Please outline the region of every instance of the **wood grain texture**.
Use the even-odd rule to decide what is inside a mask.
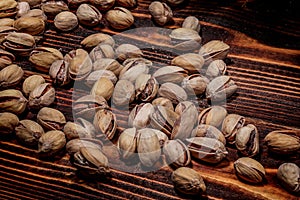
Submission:
[[[277,12],[277,3],[257,0],[248,2],[228,0],[218,1],[190,0],[186,4],[174,9],[174,21],[165,27],[172,28],[179,27],[185,17],[192,15],[199,17],[202,26],[201,35],[204,43],[213,39],[220,39],[232,46],[225,63],[228,63],[228,73],[236,82],[239,87],[238,91],[226,104],[229,113],[235,113],[245,116],[248,123],[252,123],[256,125],[260,134],[261,155],[255,158],[266,168],[267,176],[267,183],[260,185],[249,185],[238,180],[234,174],[233,163],[239,156],[234,146],[227,146],[229,153],[228,157],[218,165],[212,166],[195,160],[190,166],[199,171],[204,178],[207,188],[207,195],[202,199],[295,199],[300,198],[285,191],[278,183],[276,177],[276,172],[279,165],[285,162],[294,162],[300,166],[300,155],[286,156],[277,156],[269,153],[262,140],[268,132],[279,129],[299,128],[300,117],[299,113],[300,105],[300,52],[299,48],[300,20],[296,17],[294,7],[295,1],[287,1],[293,3],[283,5],[282,12]],[[105,180],[88,180],[80,176],[76,168],[71,165],[69,154],[58,155],[52,160],[45,161],[40,159],[36,150],[25,147],[13,138],[3,138],[0,142],[0,199],[191,199],[192,197],[181,195],[174,190],[170,177],[173,169],[165,167],[155,172],[143,173],[129,173],[117,170],[120,166],[126,168],[125,164],[112,160],[112,178]],[[81,26],[69,33],[58,33],[49,19],[48,28],[39,46],[53,47],[59,49],[65,54],[74,49],[81,47],[80,42],[86,36],[99,31],[113,35],[119,33],[106,27],[105,22],[91,30]],[[162,65],[169,64],[174,56],[172,53],[158,51],[161,46],[169,47],[170,41],[162,35],[150,32],[151,37],[124,35],[127,41],[131,41],[137,44],[146,42],[151,48],[143,49],[144,57]],[[52,107],[59,109],[65,114],[68,120],[72,120],[72,101],[87,92],[83,90],[66,87],[56,89],[56,101]],[[136,19],[134,27],[155,27],[147,10],[150,0],[139,0],[139,6],[132,11]],[[37,72],[25,58],[18,58],[17,62],[25,71],[25,78],[33,74],[41,74],[48,82],[52,82],[48,75]],[[119,132],[127,126],[127,113],[117,110],[113,111],[118,114]],[[27,112],[19,118],[36,119],[36,113]],[[208,104],[204,100],[200,105],[200,109]]]

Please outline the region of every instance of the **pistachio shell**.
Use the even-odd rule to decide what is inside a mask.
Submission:
[[[174,65],[181,67],[191,73],[200,73],[202,68],[204,64],[204,60],[202,56],[194,53],[186,53],[188,54],[183,54],[176,57],[171,61],[171,64]]]
[[[17,115],[22,113],[25,111],[26,107],[28,101],[27,100],[19,90],[12,89],[8,89],[6,90],[0,91],[0,112],[11,112]]]
[[[80,125],[73,122],[67,122],[64,127],[63,132],[65,133],[67,140],[70,140],[78,138],[93,138],[96,136],[94,135],[86,129]]]
[[[13,64],[6,67],[0,71],[0,88],[4,88],[13,87],[20,83],[23,77],[24,73],[23,69],[17,65]]]
[[[202,111],[201,112],[198,117],[199,124],[205,124],[210,125],[216,127],[217,127],[221,126],[224,120],[227,115],[227,111],[224,107],[220,106],[212,106],[208,108],[207,108]]]
[[[240,128],[244,126],[245,120],[246,119],[242,116],[235,114],[231,114],[227,115],[222,124],[222,131],[226,139],[230,144],[234,144],[235,142],[236,133],[237,133]]]
[[[37,117],[37,122],[46,130],[61,130],[64,126],[66,122],[65,116],[58,110],[52,108],[46,107],[44,107],[38,112]]]
[[[198,32],[199,32],[201,27],[198,19],[194,16],[190,16],[186,18],[185,18],[182,24],[182,28],[186,28],[194,30]]]
[[[153,106],[157,106],[158,105],[163,106],[170,110],[174,111],[173,102],[172,104],[171,100],[168,99],[163,97],[159,97],[155,99],[152,101]]]
[[[91,90],[91,95],[100,96],[101,96],[107,100],[108,101],[111,97],[112,96],[114,91],[114,87],[113,83],[109,79],[102,77],[96,82]]]
[[[118,140],[117,145],[120,151],[122,159],[128,162],[128,161],[130,162],[132,158],[136,155],[137,143],[138,136],[137,131],[135,127],[131,128],[129,128],[124,130],[121,134]]]
[[[147,127],[150,123],[150,117],[151,115],[154,111],[153,105],[149,103],[143,103],[135,106],[130,113],[128,119],[128,126],[131,127],[135,127],[138,129]]]
[[[280,181],[280,184],[289,191],[297,193],[299,193],[300,189],[300,169],[296,164],[292,163],[284,163],[280,165],[277,171],[277,177]]]
[[[116,106],[128,106],[134,101],[135,97],[135,90],[134,86],[130,81],[126,80],[119,80],[117,83],[113,92],[112,101]]]
[[[11,53],[4,50],[0,49],[0,70],[12,64],[15,59],[15,56]]]
[[[184,78],[181,84],[182,88],[186,91],[188,95],[199,95],[204,93],[206,89],[207,85],[209,82],[209,80],[205,77],[199,74],[194,74]]]
[[[115,52],[112,46],[108,44],[103,44],[101,43],[92,49],[92,50],[89,55],[93,63],[96,63],[98,60],[99,64],[101,62],[103,58],[107,58],[114,59],[115,57]]]
[[[177,140],[172,140],[166,141],[163,148],[163,152],[166,157],[167,162],[176,166],[177,167],[181,167],[189,165],[191,161],[191,158],[189,150],[187,146],[180,140],[176,139]]]
[[[160,68],[154,72],[153,77],[157,79],[157,81],[161,84],[168,82],[177,83],[181,83],[186,76],[187,76],[188,73],[189,72],[181,67],[175,66],[166,66],[161,68]]]
[[[38,86],[30,93],[29,98],[29,106],[30,108],[39,109],[50,105],[54,102],[55,98],[55,90],[53,86],[49,83],[45,83]]]
[[[159,87],[157,80],[152,76],[148,74],[140,74],[137,78],[135,82],[136,98],[145,102],[148,102],[154,99],[155,98],[158,91]]]
[[[251,157],[259,153],[259,134],[257,128],[252,124],[248,124],[248,125],[241,128],[240,128],[236,134],[235,144],[238,150],[245,156]]]
[[[161,26],[165,25],[165,24],[171,20],[172,20],[173,14],[173,13],[170,7],[165,3],[164,3],[157,1],[153,1],[149,6],[149,11],[153,18],[156,23]]]
[[[77,8],[76,14],[80,23],[87,26],[94,26],[98,25],[102,18],[102,15],[99,10],[95,7],[91,5],[87,4],[81,4],[78,9]]]
[[[218,40],[211,40],[205,44],[200,48],[199,53],[201,55],[205,58],[206,62],[210,62],[215,59],[224,59],[227,55],[229,51],[230,48],[231,47],[222,41]]]
[[[62,31],[70,31],[74,29],[78,26],[78,20],[76,16],[76,15],[71,12],[67,11],[63,11],[56,15],[54,19],[54,24],[56,28]]]
[[[38,150],[41,156],[51,156],[55,154],[61,150],[65,146],[66,142],[65,134],[61,131],[55,130],[51,130],[53,131],[49,131],[42,135],[39,139],[38,146]]]
[[[116,52],[117,60],[121,62],[124,62],[126,59],[131,58],[138,58],[142,57],[143,53],[142,52],[137,46],[130,44],[122,44],[116,48]]]
[[[46,82],[44,78],[40,75],[32,75],[28,77],[24,80],[22,87],[22,90],[25,95],[25,96],[29,96],[30,93],[38,86]]]
[[[107,58],[103,58],[96,60],[93,64],[93,69],[94,71],[101,70],[107,70],[111,71],[117,76],[118,76],[120,72],[123,68],[123,66],[117,61],[113,59]]]
[[[24,144],[30,146],[37,146],[38,144],[39,138],[44,134],[44,130],[43,129],[39,124],[34,121],[25,119],[26,120],[21,120],[18,125],[15,129],[16,135],[19,141]]]
[[[129,28],[134,22],[134,18],[131,12],[125,8],[119,7],[115,7],[114,9],[110,10],[106,13],[106,19],[111,27],[118,30],[121,30]]]
[[[45,29],[45,22],[42,18],[34,17],[22,17],[18,19],[14,22],[14,27],[20,32],[29,33],[27,34],[34,35],[39,35],[43,33]]]
[[[159,96],[167,98],[171,100],[173,104],[178,104],[179,102],[187,100],[187,95],[183,88],[173,83],[169,83],[169,82],[161,85],[158,91],[158,94]]]
[[[117,127],[117,122],[115,114],[111,111],[106,109],[102,109],[96,112],[93,123],[97,131],[99,131],[99,134],[95,136],[97,137],[101,137],[100,138],[104,136],[109,140],[113,138],[115,134]]]
[[[68,153],[68,154],[72,155],[80,150],[81,147],[97,148],[101,150],[102,145],[103,145],[101,141],[100,140],[96,140],[80,139],[73,139],[69,141],[68,141],[66,145],[66,150]]]
[[[17,12],[17,7],[18,3],[14,0],[3,0],[1,1],[0,2],[0,18],[9,17],[14,16]]]
[[[8,112],[1,112],[0,115],[0,122],[1,136],[6,135],[12,134],[19,122],[19,118],[15,114]]]
[[[112,46],[113,48],[115,44],[114,38],[110,36],[110,35],[102,33],[96,33],[91,35],[90,35],[83,39],[80,44],[83,45],[84,48],[88,50],[90,50],[95,47],[99,45],[100,44],[107,44]]]
[[[225,146],[226,144],[226,140],[223,134],[220,130],[213,126],[204,124],[201,124],[194,128],[192,132],[191,137],[204,137],[216,139],[223,143]]]

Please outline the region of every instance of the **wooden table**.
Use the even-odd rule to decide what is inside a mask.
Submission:
[[[235,113],[245,116],[247,123],[252,123],[256,125],[260,134],[261,155],[257,158],[265,168],[267,175],[267,183],[260,185],[249,185],[238,180],[234,174],[233,163],[239,156],[233,146],[228,146],[229,154],[227,158],[217,166],[213,166],[193,161],[192,166],[204,177],[207,188],[207,199],[299,199],[294,195],[287,192],[277,183],[276,172],[279,165],[285,162],[295,162],[300,166],[299,155],[282,157],[270,155],[262,141],[267,132],[280,129],[300,128],[300,52],[299,48],[300,24],[297,15],[296,1],[281,2],[277,3],[273,1],[241,1],[227,0],[217,1],[191,0],[184,5],[174,9],[174,23],[165,27],[173,29],[180,26],[184,18],[190,15],[198,17],[202,26],[201,35],[204,43],[213,39],[222,40],[232,46],[228,55],[228,73],[236,82],[239,87],[238,92],[226,104],[229,113]],[[68,153],[49,161],[40,160],[36,150],[24,147],[13,138],[9,138],[0,141],[0,199],[172,199],[191,198],[179,194],[174,191],[170,177],[172,169],[165,167],[155,172],[137,174],[124,172],[112,168],[112,178],[105,181],[86,180],[77,176],[76,168],[71,165]],[[65,54],[73,49],[80,48],[80,42],[85,36],[99,31],[113,35],[117,33],[105,27],[105,23],[93,29],[88,30],[82,26],[70,33],[59,33],[55,31],[51,20],[49,20],[49,27],[40,45],[57,48]],[[72,120],[72,88],[57,88],[57,97],[53,107],[61,110],[66,116],[68,120]],[[139,6],[132,11],[136,19],[134,27],[154,27],[147,9],[151,1],[147,0],[139,0]],[[173,56],[144,50],[145,58],[168,64]],[[34,70],[26,59],[18,58],[17,63],[26,70],[25,78],[33,74],[40,74]],[[28,111],[22,118],[34,119],[37,115]],[[118,114],[122,124],[126,123],[126,114]],[[48,82],[52,82],[47,74],[42,74]],[[144,37],[145,42],[153,42],[148,39]]]

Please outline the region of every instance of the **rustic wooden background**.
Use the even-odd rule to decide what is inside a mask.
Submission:
[[[198,170],[204,178],[207,186],[207,195],[201,198],[215,199],[299,199],[294,195],[290,194],[281,188],[276,179],[276,170],[282,162],[296,162],[300,167],[300,160],[299,155],[281,157],[269,154],[262,140],[267,133],[273,130],[291,128],[300,128],[300,52],[299,48],[300,20],[297,16],[299,8],[296,1],[282,1],[258,0],[254,1],[216,0],[207,1],[203,0],[189,0],[186,4],[174,9],[174,22],[166,27],[173,28],[180,26],[184,18],[190,15],[195,15],[200,19],[202,27],[201,34],[204,43],[212,39],[222,40],[230,45],[231,49],[226,62],[229,63],[228,73],[236,82],[239,87],[237,94],[232,97],[226,107],[230,113],[235,113],[245,116],[248,123],[253,123],[258,127],[261,141],[261,154],[257,159],[266,167],[267,183],[260,185],[250,185],[239,181],[234,174],[233,163],[238,157],[236,150],[229,146],[229,157],[217,166],[212,166],[202,163],[193,161],[192,167]],[[77,176],[77,170],[70,164],[68,154],[62,155],[48,161],[40,160],[36,150],[24,147],[13,138],[5,138],[0,141],[0,199],[182,199],[187,199],[191,197],[181,195],[174,191],[170,177],[172,170],[167,167],[155,172],[136,174],[128,173],[112,169],[112,178],[107,180],[87,180]],[[113,35],[117,33],[105,27],[105,22],[92,30],[81,27],[69,33],[59,33],[53,27],[52,21],[49,19],[48,28],[40,46],[59,48],[64,54],[73,49],[81,47],[80,42],[85,36],[99,31]],[[66,115],[68,120],[72,120],[72,112],[71,107],[73,89],[67,88],[57,88],[57,97],[53,107],[61,110]],[[147,0],[139,0],[139,6],[132,11],[136,19],[134,27],[148,27],[154,26],[147,9],[151,1]],[[172,55],[144,50],[145,57],[166,64],[170,62]],[[25,77],[37,73],[25,59],[19,58],[17,62],[26,70]],[[120,123],[125,125],[127,116],[120,112],[118,116]],[[35,118],[35,113],[28,112],[19,118]],[[43,74],[47,81],[52,82],[47,74]],[[152,43],[145,38],[146,42]]]

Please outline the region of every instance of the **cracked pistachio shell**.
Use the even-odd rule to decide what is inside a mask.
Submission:
[[[34,17],[22,17],[18,19],[14,22],[14,28],[15,28],[20,32],[27,33],[31,35],[39,35],[43,33],[45,29],[45,22],[42,18]]]
[[[227,112],[226,108],[225,108],[221,106],[212,106],[210,107],[205,109],[201,111],[198,117],[199,124],[204,124],[211,125],[218,128],[219,127],[221,126],[224,120],[228,113]]]
[[[172,20],[173,14],[173,13],[170,7],[165,3],[164,3],[157,1],[153,1],[149,6],[149,11],[154,20],[158,25],[162,26],[166,24],[168,22]]]
[[[115,2],[115,0],[91,0],[90,2],[96,7],[100,10],[102,11],[106,11],[110,9],[114,6]]]
[[[86,95],[81,97],[75,101],[74,102],[72,106],[73,108],[73,113],[74,113],[76,117],[81,117],[85,119],[92,120],[96,112],[102,109],[108,108],[109,107],[106,100],[101,96],[90,95]]]
[[[294,192],[299,194],[300,190],[300,169],[296,164],[292,163],[284,163],[280,165],[277,171],[277,177],[283,187],[289,191]]]
[[[37,122],[30,120],[24,119],[26,120],[21,120],[18,125],[17,127],[16,125],[15,132],[17,137],[19,141],[26,145],[31,146],[37,146],[39,141],[39,138],[44,134],[44,130],[43,129]]]
[[[216,102],[220,101],[225,100],[235,93],[236,92],[238,87],[237,86],[233,80],[228,76],[223,75],[215,78],[207,85],[206,92],[206,97],[212,101],[216,101]]]
[[[106,58],[102,58],[97,60],[93,63],[93,69],[94,71],[101,70],[107,70],[111,71],[117,76],[119,76],[120,71],[124,68],[123,67],[119,62],[114,59]]]
[[[73,155],[80,150],[81,147],[96,148],[97,150],[97,148],[101,150],[101,148],[103,145],[101,141],[99,140],[94,139],[90,139],[76,138],[78,139],[73,139],[67,142],[66,145],[66,152],[67,150],[68,154]]]
[[[127,106],[134,101],[135,97],[135,90],[134,86],[130,81],[126,80],[119,80],[115,86],[115,88],[113,92],[112,99],[113,104],[117,106]]]
[[[58,14],[64,11],[68,11],[69,10],[68,6],[65,2],[61,1],[49,1],[45,2],[41,4],[41,8],[47,16],[52,17],[53,17]]]
[[[87,26],[95,26],[99,24],[102,18],[102,15],[99,10],[95,7],[91,5],[87,4],[81,4],[78,9],[77,8],[76,14],[80,23]]]
[[[14,65],[10,65],[4,68],[0,71],[0,88],[7,88],[12,87],[18,85],[21,81],[23,77],[24,73],[23,69],[17,65],[13,64]]]
[[[205,193],[206,189],[206,186],[200,174],[196,171],[190,168],[186,167],[181,167],[172,172],[171,179],[173,183],[175,188],[182,193],[191,195],[195,195]]]
[[[194,74],[189,76],[188,76],[184,78],[181,84],[182,88],[186,91],[188,95],[199,95],[204,93],[206,89],[207,85],[209,82],[209,81],[206,77],[199,74]]]
[[[193,53],[186,53],[188,54],[183,54],[176,57],[171,61],[171,64],[174,65],[181,67],[186,70],[190,73],[200,73],[201,70],[204,64],[204,60],[203,57],[197,54]]]
[[[107,58],[114,59],[115,57],[115,52],[112,46],[108,44],[101,44],[100,42],[100,44],[93,48],[89,55],[93,63],[94,63],[98,61],[104,59],[102,58]]]
[[[300,131],[296,129],[292,130],[281,130],[273,131],[269,133],[265,136],[264,141],[266,144],[269,150],[278,154],[289,154],[296,153],[299,149],[300,151]]]
[[[118,79],[115,74],[111,71],[107,70],[97,70],[92,72],[91,72],[87,78],[86,78],[84,82],[85,82],[85,86],[86,85],[91,88],[92,88],[92,87],[99,78],[106,78],[110,80],[113,84],[117,84],[116,83]]]
[[[30,10],[30,6],[28,2],[18,2],[17,11],[16,17],[18,18],[23,16]]]
[[[155,99],[152,101],[153,106],[159,105],[162,106],[166,107],[166,108],[171,110],[174,111],[173,102],[172,104],[171,100],[168,99],[163,97],[159,97]]]
[[[117,124],[116,115],[111,111],[107,109],[102,109],[98,111],[97,111],[95,115],[93,123],[97,131],[99,131],[99,134],[95,136],[100,138],[104,136],[108,139],[111,140],[114,136],[117,128]]]
[[[148,74],[149,70],[149,66],[150,68],[152,66],[152,62],[148,60],[141,58],[132,58],[125,60],[123,63],[124,68],[120,71],[119,78],[121,80],[128,80],[134,83],[138,77],[139,76],[142,74]]]
[[[116,56],[118,61],[123,62],[127,59],[130,58],[139,58],[143,56],[143,54],[141,50],[136,46],[131,44],[122,44],[116,48]]]
[[[65,147],[66,141],[65,134],[61,131],[55,130],[51,130],[53,131],[49,131],[42,135],[39,139],[38,146],[38,150],[41,156],[51,156],[57,153]]]
[[[110,35],[102,33],[94,33],[96,34],[92,34],[83,39],[80,44],[82,45],[84,49],[90,50],[95,47],[101,44],[106,44],[111,46],[114,47],[115,43],[114,39]]]
[[[49,83],[45,83],[38,86],[31,92],[29,96],[29,100],[28,104],[30,108],[37,109],[51,105],[55,100],[55,90],[53,86]]]
[[[52,79],[54,84],[58,86],[64,86],[70,83],[69,70],[69,64],[67,61],[63,60],[57,60],[53,62],[49,70],[49,74],[51,78]]]
[[[141,104],[137,104],[131,111],[128,118],[128,126],[131,127],[135,127],[138,129],[144,128],[148,126],[150,123],[150,116],[154,111],[153,105],[149,103],[143,103]]]
[[[117,146],[121,154],[121,158],[127,162],[129,162],[136,156],[137,144],[138,135],[137,131],[135,127],[131,128],[129,128],[124,130],[120,135],[117,144]]]
[[[18,115],[24,112],[26,108],[28,101],[19,90],[12,89],[8,89],[6,90],[0,91],[0,112],[11,112],[17,115]]]
[[[154,166],[156,162],[160,159],[161,155],[161,150],[159,140],[157,136],[154,131],[151,130],[153,129],[146,128],[144,129],[142,129],[138,130],[139,136],[137,142],[137,150],[140,161],[142,165],[146,167],[150,167]]]
[[[224,41],[216,40],[211,40],[202,46],[199,51],[199,54],[203,56],[206,62],[211,62],[212,60],[219,59],[221,60],[225,58],[229,52],[230,46],[223,42]]]
[[[226,63],[222,60],[217,59],[213,61],[208,65],[205,75],[206,77],[211,80],[219,76],[224,75],[225,75],[227,68],[227,67]]]
[[[10,17],[16,15],[17,11],[17,7],[18,3],[14,0],[1,0],[0,3],[0,18]]]
[[[70,31],[74,29],[78,26],[78,20],[76,15],[71,12],[67,11],[63,11],[56,15],[54,19],[54,24],[56,28],[62,31]]]
[[[237,133],[236,132],[235,144],[237,148],[244,156],[251,157],[259,153],[259,134],[257,128],[252,124],[248,124],[248,125],[243,127],[239,129]]]
[[[10,32],[5,38],[5,39],[2,44],[6,50],[7,50],[15,54],[16,55],[24,56],[28,56],[35,46],[36,45],[34,37],[32,35],[25,33]]]
[[[191,137],[204,137],[216,139],[223,143],[225,146],[226,144],[226,140],[223,134],[220,130],[213,126],[204,124],[200,124],[192,130]]]
[[[17,31],[14,27],[10,26],[0,26],[0,41],[1,43],[6,40],[6,36],[13,32],[16,32]]]
[[[65,116],[58,110],[52,108],[46,107],[44,107],[38,112],[37,117],[37,122],[46,130],[62,130],[66,122]]]
[[[183,167],[189,165],[191,161],[191,156],[188,148],[181,140],[177,139],[176,140],[172,140],[166,141],[163,147],[163,154],[165,155],[167,163],[171,164],[177,167]]]
[[[152,76],[148,74],[140,74],[137,78],[135,82],[136,98],[137,99],[142,100],[140,101],[148,102],[154,99],[155,98],[159,88],[159,85],[156,79]]]
[[[245,118],[244,117],[237,114],[230,114],[226,116],[222,124],[222,129],[221,129],[228,143],[233,144],[235,143],[236,134],[240,128],[244,126],[245,122]]]
[[[189,51],[197,49],[200,47],[200,42],[201,44],[202,39],[197,31],[187,28],[177,28],[172,31],[169,36],[171,39],[175,49],[181,51]]]
[[[257,161],[251,158],[245,157],[241,157],[243,158],[240,158],[234,162],[234,166],[236,173],[237,176],[241,179],[248,182],[253,183],[260,183],[264,181],[265,179],[265,170],[263,166]]]
[[[39,9],[31,9],[33,10],[29,10],[23,17],[34,17],[39,18],[45,21],[46,24],[47,18],[47,17],[44,12],[43,10]]]
[[[11,53],[4,50],[0,49],[0,70],[12,64],[15,60],[15,56]]]
[[[187,78],[188,71],[182,68],[183,67],[173,66],[167,66],[160,68],[154,72],[153,77],[157,79],[157,81],[161,84],[168,82],[177,83],[181,83],[186,76]]]
[[[137,4],[137,0],[116,0],[116,4],[123,7],[128,8],[132,8],[136,6]]]
[[[44,78],[40,75],[32,75],[28,77],[24,80],[22,87],[22,90],[25,95],[25,96],[29,96],[30,93],[38,86],[45,83],[46,82]]]
[[[53,48],[45,47],[37,47],[39,48],[35,48],[30,54],[29,60],[34,66],[37,70],[44,72],[49,72],[49,70],[51,66],[55,61],[64,59],[62,53],[58,50]]]
[[[160,146],[162,149],[164,145],[169,139],[168,136],[163,132],[159,130],[155,129],[151,129],[157,136],[159,140]]]
[[[126,29],[133,25],[134,21],[134,18],[131,12],[125,8],[121,7],[115,7],[114,9],[110,10],[106,13],[106,19],[110,26],[115,29],[120,30]]]
[[[101,77],[93,86],[91,90],[91,95],[100,96],[102,96],[106,100],[108,101],[110,99],[114,92],[114,85],[111,80],[108,79],[104,77]]]
[[[203,137],[193,137],[185,140],[188,142],[188,147],[192,156],[193,157],[208,163],[219,163],[224,158],[225,158],[228,153],[226,149],[224,144],[218,140],[213,138]]]
[[[187,95],[183,88],[173,83],[169,83],[169,82],[161,85],[158,91],[158,95],[161,97],[163,97],[167,98],[171,100],[173,104],[177,104],[182,101],[186,101],[187,99]]]
[[[199,22],[198,18],[197,18],[194,16],[190,16],[186,18],[185,18],[182,25],[182,28],[186,28],[199,32],[201,27]]]
[[[86,129],[80,125],[73,122],[67,122],[64,127],[63,131],[65,134],[67,140],[70,140],[78,138],[93,138],[96,136],[92,134],[94,133],[89,132],[88,129]]]
[[[196,106],[193,104],[189,104],[182,112],[176,120],[174,124],[173,131],[172,129],[171,139],[179,139],[184,140],[187,138],[189,138],[194,127],[197,122],[198,111],[197,110]]]
[[[1,112],[0,115],[0,124],[1,136],[6,135],[12,134],[19,122],[19,118],[15,114],[8,112]]]
[[[14,22],[14,19],[8,18],[1,18],[0,21],[0,27],[5,26],[12,27]]]

